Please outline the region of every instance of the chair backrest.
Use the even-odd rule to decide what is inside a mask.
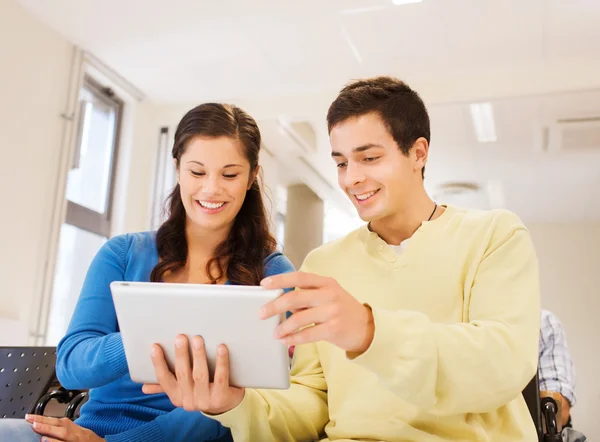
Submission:
[[[538,438],[542,438],[542,423],[540,399],[539,384],[538,374],[536,374],[528,384],[525,388],[522,393],[526,403],[528,407],[536,428],[538,434]]]
[[[47,390],[55,377],[56,347],[0,347],[0,418],[24,418],[25,414],[30,413],[38,400]]]

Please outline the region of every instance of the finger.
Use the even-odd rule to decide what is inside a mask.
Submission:
[[[156,379],[174,405],[180,407],[181,405],[181,400],[177,380],[174,374],[170,370],[165,360],[164,353],[159,345],[156,344],[152,346],[152,362],[154,366]]]
[[[330,285],[332,281],[331,278],[304,272],[292,272],[288,273],[284,273],[268,277],[261,281],[261,286],[270,289],[289,289],[293,288],[310,289],[316,289]]]
[[[201,398],[206,399],[209,395],[209,387],[210,379],[204,339],[199,336],[194,336],[192,340],[193,370],[192,374],[194,387],[194,394],[195,398]]]
[[[282,342],[289,346],[294,346],[313,342],[317,342],[323,340],[327,340],[330,334],[330,331],[328,326],[324,324],[312,326],[303,329],[300,331],[288,335],[282,339]]]
[[[165,392],[163,388],[160,384],[144,384],[142,387],[143,394],[144,393],[149,395],[154,394],[158,394],[163,393]]]
[[[280,324],[275,331],[275,338],[280,339],[284,338],[288,335],[293,333],[303,328],[313,324],[320,324],[325,322],[332,317],[332,305],[324,305],[299,311],[291,316]]]
[[[52,425],[60,425],[60,418],[51,417],[47,416],[30,414],[26,414],[25,418],[28,422],[32,423],[36,422],[41,423]]]
[[[259,315],[261,319],[267,319],[271,317],[283,314],[289,311],[296,312],[317,306],[328,301],[325,290],[306,289],[293,291],[280,296],[262,307]]]
[[[62,440],[46,437],[43,437],[41,440],[41,442],[64,442],[66,441]]]
[[[222,344],[217,347],[217,360],[215,363],[215,377],[214,382],[216,390],[217,395],[222,397],[222,395],[226,393],[229,388],[229,352],[224,344]]]
[[[189,339],[184,335],[180,335],[176,338],[175,347],[175,354],[176,358],[175,365],[175,372],[180,389],[183,392],[191,392],[193,388],[192,367],[190,355]]]
[[[58,426],[64,426],[65,422],[61,418],[48,416],[41,416],[37,414],[25,414],[25,420],[31,424],[35,423],[47,425]]]
[[[34,422],[32,426],[33,431],[41,435],[47,436],[61,440],[66,441],[69,434],[69,427],[68,423],[63,421],[63,419],[54,419],[54,422],[48,423]],[[72,422],[67,419],[67,421]],[[73,430],[71,427],[71,431]]]

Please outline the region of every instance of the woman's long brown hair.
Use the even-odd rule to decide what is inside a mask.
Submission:
[[[227,239],[217,246],[212,257],[207,263],[206,271],[211,283],[215,284],[225,276],[230,283],[245,285],[258,285],[264,276],[264,259],[276,250],[276,241],[271,234],[261,191],[257,177],[252,183]],[[172,156],[176,160],[177,168],[189,141],[196,136],[209,137],[227,136],[239,140],[244,147],[244,153],[250,164],[251,176],[258,166],[261,138],[259,129],[254,119],[238,107],[215,103],[207,103],[190,110],[181,120],[176,130]],[[168,218],[159,228],[156,235],[156,242],[159,258],[159,262],[152,271],[150,281],[161,282],[165,274],[176,272],[185,266],[188,254],[188,246],[186,238],[186,213],[181,197],[179,183],[168,197]],[[216,267],[218,274],[212,274]]]

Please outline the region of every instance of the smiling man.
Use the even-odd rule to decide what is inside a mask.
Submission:
[[[201,338],[193,341],[193,362],[181,351],[175,376],[169,372],[161,357],[155,357],[158,378],[171,399],[204,412],[231,428],[235,441],[308,441],[317,439],[343,441],[496,441],[529,442],[538,439],[521,391],[536,373],[540,314],[537,259],[528,231],[515,215],[507,211],[477,211],[437,205],[426,193],[423,183],[430,142],[429,116],[421,98],[408,85],[394,78],[380,77],[352,83],[343,89],[330,108],[327,117],[333,156],[338,169],[339,183],[367,225],[308,254],[301,272],[267,278],[262,285],[271,288],[298,287],[262,309],[263,319],[289,310],[295,313],[278,327],[277,338],[290,345],[296,345],[290,390],[282,391],[243,390],[228,386],[227,350],[221,346],[213,383],[209,383]]]

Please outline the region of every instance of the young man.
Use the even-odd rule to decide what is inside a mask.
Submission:
[[[233,440],[267,442],[324,440],[349,441],[496,441],[529,442],[538,439],[521,391],[536,373],[540,314],[537,260],[528,232],[516,216],[506,211],[481,212],[434,204],[423,187],[423,172],[428,157],[430,133],[428,113],[420,97],[401,81],[385,76],[352,83],[343,89],[330,108],[327,116],[333,156],[338,168],[339,183],[368,225],[309,254],[300,272],[265,279],[265,288],[298,287],[265,307],[260,315],[264,318],[288,311],[295,313],[280,325],[276,337],[289,345],[296,345],[290,390],[281,391],[246,390],[229,387],[227,349],[220,345],[214,382],[210,384],[202,338],[192,339],[192,362],[183,336],[178,337],[176,375],[169,372],[159,347],[153,347],[153,357],[160,386],[145,386],[146,393],[165,391],[176,405],[205,412],[232,429]]]

